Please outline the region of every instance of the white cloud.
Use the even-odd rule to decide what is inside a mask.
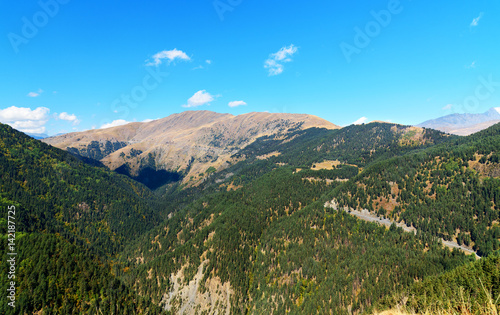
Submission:
[[[470,26],[474,27],[477,26],[483,15],[482,11],[479,16],[473,19],[473,20],[470,25]]]
[[[360,125],[365,123],[368,119],[369,118],[363,117],[360,118],[351,124],[354,125]]]
[[[26,133],[45,133],[45,125],[48,121],[50,109],[43,107],[39,107],[35,109],[12,106],[5,109],[0,109],[0,122],[5,123],[16,129]]]
[[[451,110],[453,106],[453,104],[447,104],[446,106],[442,107],[442,110]]]
[[[282,73],[284,68],[283,65],[278,63],[274,60],[269,59],[265,61],[265,63],[264,67],[267,69],[269,69],[269,76],[272,76],[277,75]]]
[[[145,120],[141,121],[145,123],[153,121],[158,119],[159,118],[155,119],[143,119]]]
[[[65,112],[63,112],[56,116],[59,119],[69,121],[73,123],[73,125],[78,125],[80,122],[77,117],[76,115],[72,114],[71,115]]]
[[[473,61],[470,65],[469,65],[465,67],[469,69],[472,68],[476,68],[476,61]]]
[[[205,62],[210,65],[212,62],[211,60],[206,60]]]
[[[117,119],[119,120],[115,120],[110,123],[103,124],[100,128],[101,129],[109,128],[124,125],[129,123],[131,122],[121,119]]]
[[[271,54],[269,58],[264,62],[264,68],[268,70],[268,75],[271,76],[277,75],[282,73],[284,69],[283,63],[291,62],[292,61],[291,57],[298,51],[298,48],[292,44],[287,47],[282,47],[278,52]]]
[[[230,107],[234,107],[247,105],[247,103],[243,101],[232,101],[228,103],[229,108]]]
[[[38,89],[38,91],[36,92],[30,92],[26,95],[29,97],[38,97],[42,92],[43,94],[43,90],[42,89]]]
[[[39,107],[32,111],[30,108],[26,108],[20,107],[12,106],[2,110],[0,110],[0,121],[5,122],[11,122],[21,120],[47,120],[50,109],[43,107]]]
[[[201,90],[197,92],[192,96],[192,97],[188,99],[187,104],[181,106],[184,107],[196,107],[204,105],[209,103],[214,100],[214,96],[213,96],[205,90]]]
[[[166,50],[159,52],[151,57],[155,60],[151,61],[147,61],[146,65],[149,66],[157,66],[161,64],[162,64],[164,59],[167,59],[169,63],[177,59],[184,60],[190,60],[190,58],[187,54],[180,50],[174,49],[172,50],[166,51]]]

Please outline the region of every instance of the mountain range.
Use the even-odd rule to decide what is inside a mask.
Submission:
[[[495,124],[500,122],[500,107],[490,109],[484,113],[478,114],[453,114],[431,120],[429,120],[417,125],[420,127],[430,128],[449,133],[463,136],[472,134],[485,129]]]
[[[313,127],[332,129],[338,129],[339,127],[323,119],[312,115],[290,114],[252,113],[236,116],[206,111],[188,111],[172,115],[162,119],[144,123],[139,122],[111,128],[72,133],[44,139],[46,143],[81,156],[98,160],[111,169],[137,176],[146,169],[161,169],[182,173],[184,183],[195,184],[202,180],[208,169],[212,168],[218,170],[226,168],[235,161],[231,156],[260,137],[271,136],[279,137],[293,130],[301,130]]]
[[[361,314],[394,307],[429,313],[441,312],[437,305],[453,313],[465,307],[470,313],[481,314],[500,304],[490,297],[500,294],[498,251],[500,247],[500,160],[500,123],[465,138],[427,128],[377,122],[341,128],[313,115],[254,113],[236,116],[205,111],[194,111],[173,115],[160,120],[57,136],[40,141],[0,124],[0,206],[16,206],[16,310],[0,300],[0,312],[6,314],[44,313],[57,314]],[[0,290],[8,290],[8,264],[1,264]],[[0,235],[8,239],[6,219],[1,218]],[[7,259],[9,249],[2,245],[0,254]],[[385,221],[388,227],[372,221]]]

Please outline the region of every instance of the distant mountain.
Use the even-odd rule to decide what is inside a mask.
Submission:
[[[44,139],[44,142],[75,154],[100,161],[111,169],[140,178],[152,178],[141,173],[163,170],[174,172],[184,175],[185,182],[193,177],[201,182],[209,169],[224,169],[234,162],[231,157],[237,151],[255,141],[258,137],[284,134],[292,130],[299,130],[315,127],[330,129],[341,128],[316,116],[302,114],[252,113],[236,116],[208,111],[188,111],[158,120],[142,123],[138,122],[111,128],[72,133]]]
[[[449,133],[463,136],[472,134],[485,129],[495,124],[500,122],[500,106],[495,108],[492,108],[486,112],[481,114],[453,114],[431,120],[426,121],[416,126],[421,127],[430,128]]]
[[[48,137],[48,135],[43,133],[25,133],[29,136],[35,139],[40,140]]]

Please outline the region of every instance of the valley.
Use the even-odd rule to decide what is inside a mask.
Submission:
[[[468,137],[451,136],[431,129],[377,122],[341,128],[308,115],[252,114],[244,117],[223,115],[210,112],[187,112],[156,121],[63,135],[38,141],[1,124],[2,205],[15,203],[20,210],[19,227],[25,238],[50,239],[56,252],[35,268],[19,270],[19,298],[22,312],[64,313],[68,308],[80,312],[106,311],[110,314],[315,314],[370,313],[381,307],[395,307],[394,297],[405,292],[420,292],[419,283],[452,273],[459,268],[494,257],[499,249],[500,180],[495,173],[500,136],[499,124]],[[61,283],[64,278],[73,295],[55,300],[43,294],[29,301],[32,292],[44,291],[47,283]],[[90,266],[94,273],[78,272],[72,280],[65,278],[75,256]],[[20,265],[32,265],[39,252],[21,243]],[[52,263],[62,269],[47,282],[45,271]],[[65,296],[59,284],[50,288],[51,295]],[[157,180],[154,188],[139,179],[140,175]],[[127,175],[120,171],[119,162],[129,166]],[[488,282],[486,286],[496,291],[496,282]],[[10,314],[3,304],[0,309]]]

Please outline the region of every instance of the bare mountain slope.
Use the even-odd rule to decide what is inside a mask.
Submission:
[[[434,129],[452,134],[464,136],[472,134],[485,129],[499,122],[500,120],[500,106],[495,108],[491,108],[487,112],[479,114],[452,114],[435,119],[426,121],[416,126]]]
[[[183,172],[186,176],[185,181],[191,179],[195,182],[202,179],[213,168],[218,169],[225,168],[231,161],[231,155],[252,142],[257,138],[262,136],[283,134],[292,129],[305,129],[313,127],[336,129],[340,128],[327,121],[315,116],[303,114],[261,113],[250,113],[236,116],[208,111],[187,111],[147,123],[132,123],[122,126],[67,134],[55,137],[44,139],[46,143],[79,155],[99,160],[112,169],[116,169],[124,166],[128,168],[131,174],[136,174],[145,167]]]

